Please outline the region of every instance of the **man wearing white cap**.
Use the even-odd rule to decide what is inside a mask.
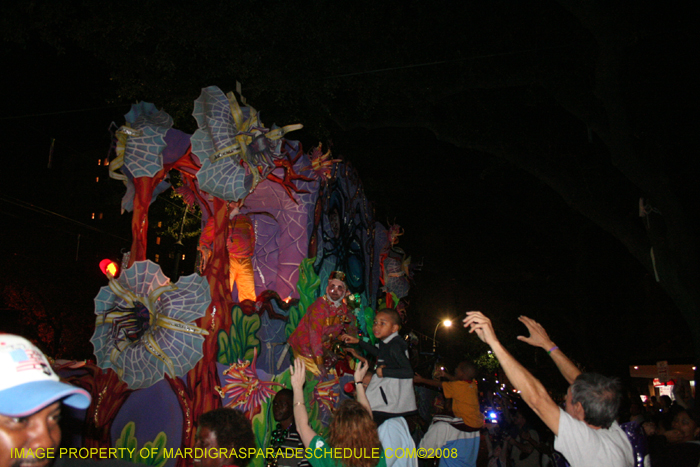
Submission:
[[[47,467],[54,459],[59,457],[58,449],[61,441],[61,430],[59,424],[62,403],[78,409],[85,409],[90,405],[91,399],[89,394],[81,388],[60,382],[43,353],[29,341],[19,336],[8,334],[0,334],[0,467]]]

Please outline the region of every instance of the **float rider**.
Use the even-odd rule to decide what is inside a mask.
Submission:
[[[344,272],[338,271],[332,271],[329,277],[325,293],[309,306],[297,327],[288,340],[295,357],[303,360],[307,369],[315,375],[324,377],[335,365],[339,358],[333,350],[341,343],[337,338],[344,333],[353,335],[357,334],[356,320],[354,314],[350,312],[344,300],[349,294]]]

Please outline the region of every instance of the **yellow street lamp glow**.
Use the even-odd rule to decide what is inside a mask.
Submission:
[[[436,339],[436,335],[438,328],[442,325],[445,327],[451,327],[452,323],[452,319],[445,319],[437,323],[434,331],[433,342],[433,352],[437,351],[436,350],[437,343]]]

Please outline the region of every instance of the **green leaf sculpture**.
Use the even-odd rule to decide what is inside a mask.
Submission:
[[[374,319],[376,315],[373,309],[369,306],[364,309],[364,316],[367,333],[371,344],[373,345],[376,343],[376,339],[373,333],[373,327]]]
[[[264,413],[262,414],[258,414],[252,421],[253,432],[256,440],[257,447],[261,448],[264,450],[266,446],[265,444],[266,432],[266,426]],[[265,457],[256,455],[251,460],[248,467],[264,467],[267,463]]]
[[[236,363],[240,360],[252,361],[256,347],[260,352],[260,340],[255,336],[261,324],[259,315],[246,316],[238,306],[234,306],[231,313],[232,319],[232,324],[228,333],[221,329],[218,334],[218,352],[217,359],[219,363],[229,365]]]
[[[299,279],[297,283],[297,290],[300,294],[300,298],[298,304],[290,309],[288,320],[284,330],[287,338],[293,333],[307,309],[315,300],[318,294],[318,290],[320,285],[320,279],[314,270],[313,265],[316,258],[305,258],[299,266]]]
[[[285,371],[279,374],[273,376],[272,381],[276,382],[280,384],[284,387],[290,389],[292,389],[291,382],[291,374],[289,369],[288,367]]]
[[[135,424],[132,420],[124,426],[119,438],[115,441],[115,446],[122,460],[145,465],[157,467],[163,467],[167,460],[165,457],[165,448],[167,444],[167,435],[162,431],[157,434],[154,441],[149,441],[144,444],[143,448],[139,449],[137,440],[135,436]],[[154,456],[141,457],[141,452],[144,448],[149,453],[158,453]]]
[[[136,462],[134,459],[137,453],[137,440],[135,436],[135,422],[128,422],[123,428],[119,438],[115,441],[115,446],[122,459],[131,462]]]

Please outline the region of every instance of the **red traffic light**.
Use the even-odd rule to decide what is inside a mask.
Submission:
[[[119,269],[117,263],[109,259],[103,259],[99,264],[101,270],[107,277],[111,279],[117,275]]]

